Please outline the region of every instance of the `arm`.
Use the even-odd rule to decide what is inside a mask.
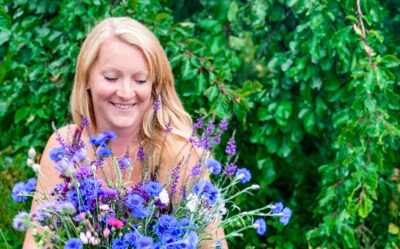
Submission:
[[[63,182],[59,177],[59,173],[54,167],[55,163],[49,159],[49,151],[53,148],[61,145],[56,140],[56,135],[54,132],[49,139],[42,155],[40,163],[41,167],[41,172],[38,176],[37,183],[37,188],[36,186],[37,191],[43,192],[48,194],[52,187],[57,183]],[[24,240],[23,249],[36,249],[38,248],[35,243],[34,238],[32,234],[34,228],[30,228],[27,232]],[[36,193],[33,199],[31,208],[31,212],[35,211],[38,205],[38,194]],[[64,127],[59,130],[61,136],[65,138],[68,131],[67,127]],[[70,126],[73,130],[75,127]]]

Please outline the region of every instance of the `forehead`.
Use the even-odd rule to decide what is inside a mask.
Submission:
[[[95,66],[100,67],[115,67],[120,70],[139,71],[145,71],[149,74],[149,66],[146,58],[142,50],[138,46],[132,45],[116,37],[111,37],[101,43],[97,56],[97,58],[95,62]]]

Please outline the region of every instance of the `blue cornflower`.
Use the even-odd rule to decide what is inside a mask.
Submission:
[[[292,214],[291,210],[287,207],[286,206],[283,210],[282,215],[280,219],[280,223],[284,225],[287,225],[289,222]]]
[[[139,249],[152,249],[156,248],[154,246],[153,239],[151,237],[143,236],[144,237],[137,238],[135,244],[136,248]]]
[[[112,249],[128,249],[128,245],[129,246],[126,242],[125,244],[125,241],[119,238],[118,238],[114,240],[112,244]]]
[[[281,214],[283,210],[284,207],[282,202],[276,202],[274,205],[274,209],[272,210],[272,214]]]
[[[194,229],[194,223],[190,220],[192,219],[186,218],[182,218],[177,224],[176,229],[178,234],[183,234],[187,232],[188,230],[190,231]]]
[[[177,220],[174,216],[165,214],[161,215],[158,221],[158,224],[155,226],[153,228],[158,236],[160,236],[166,231],[175,229],[177,225]]]
[[[143,218],[148,217],[146,216],[150,215],[150,210],[142,205],[134,207],[132,209],[132,216],[135,218],[141,218],[139,219]]]
[[[219,193],[219,192],[212,183],[206,180],[200,180],[195,186],[194,184],[193,190],[197,196],[198,197],[204,196],[208,205],[214,205],[218,197]]]
[[[135,243],[136,239],[142,236],[139,232],[135,231],[131,231],[127,233],[126,233],[123,238],[124,242],[128,244],[133,246]]]
[[[212,159],[209,159],[206,163],[206,168],[211,170],[212,174],[216,175],[217,174],[221,173],[222,169],[222,167],[220,163],[216,160]]]
[[[77,238],[72,238],[71,240],[70,238],[64,246],[64,249],[81,249],[83,246],[81,240]]]
[[[236,171],[236,177],[238,177],[242,183],[246,183],[250,181],[251,177],[251,174],[249,170],[245,168],[241,168]]]
[[[37,183],[36,178],[30,178],[27,182],[24,187],[26,188],[24,189],[28,192],[32,192],[35,188],[36,184],[36,181]]]
[[[25,184],[23,182],[19,182],[15,184],[12,191],[12,197],[14,201],[15,202],[19,202],[23,201],[27,199],[27,196],[24,196],[28,193],[27,192],[25,188]]]
[[[267,226],[265,220],[261,218],[260,218],[256,220],[253,225],[256,230],[256,231],[259,235],[263,235],[266,231],[267,230]]]
[[[29,221],[29,214],[27,212],[23,211],[21,212],[20,212],[14,217],[13,222],[13,227],[18,230],[21,231],[26,231],[28,227],[28,224],[27,226],[26,221]]]
[[[132,209],[133,208],[139,206],[141,206],[143,204],[144,200],[142,197],[136,194],[132,194],[127,197],[126,206]]]
[[[153,196],[158,196],[161,192],[163,188],[161,184],[157,182],[153,182],[155,181],[151,182],[150,182],[146,184],[145,188],[147,193]]]
[[[189,233],[189,234],[184,237],[187,241],[186,247],[184,248],[191,249],[196,249],[199,242],[199,240],[198,236],[196,232],[193,231]]]
[[[106,147],[108,142],[115,139],[116,138],[116,134],[112,131],[105,131],[105,132],[98,134],[97,138],[96,138],[93,136],[90,137],[89,142],[91,144],[95,146],[97,146]]]
[[[215,245],[215,249],[222,249],[222,242],[221,241],[217,241]]]
[[[108,148],[101,148],[101,149],[97,151],[96,155],[99,157],[107,157],[112,155],[112,153],[110,149]]]
[[[56,147],[52,149],[49,153],[49,155],[50,159],[54,161],[54,162],[58,162],[59,161],[64,157],[66,152],[65,151],[63,147]]]
[[[235,155],[236,153],[236,147],[234,138],[233,137],[228,140],[228,144],[227,144],[225,152],[230,155]]]

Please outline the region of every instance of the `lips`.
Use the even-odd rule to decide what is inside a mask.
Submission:
[[[134,106],[136,104],[122,104],[112,103],[111,101],[111,104],[120,109],[128,109]]]

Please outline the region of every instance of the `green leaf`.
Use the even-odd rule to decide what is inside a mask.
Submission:
[[[17,112],[15,114],[14,119],[14,123],[16,124],[23,120],[27,118],[31,112],[31,108],[28,106],[24,106],[26,107],[23,107],[17,110]]]
[[[372,97],[368,97],[364,100],[364,104],[367,109],[369,113],[373,113],[374,112],[376,107],[375,106],[375,99],[372,99]]]
[[[393,235],[395,235],[399,234],[399,228],[396,224],[392,223],[390,223],[388,228],[388,232]]]
[[[387,68],[391,68],[396,67],[400,65],[400,58],[399,60],[396,56],[392,55],[386,55],[382,58],[382,62],[386,65]]]
[[[338,127],[343,125],[347,123],[350,119],[349,111],[346,109],[345,109],[333,114],[333,115],[332,119],[334,128],[338,128]]]
[[[279,145],[279,138],[277,137],[269,137],[265,140],[265,144],[267,148],[268,153],[272,154],[276,153]]]
[[[238,6],[236,2],[237,1],[232,1],[229,6],[228,12],[227,16],[229,21],[231,21],[231,22],[236,20],[236,18],[238,10]]]
[[[205,91],[204,92],[204,96],[206,96],[211,103],[214,102],[218,94],[218,87],[214,85],[210,87]]]
[[[315,125],[315,116],[313,112],[308,112],[305,116],[303,122],[305,129],[308,133],[312,133],[313,131],[313,129]]]
[[[358,212],[361,218],[366,218],[371,211],[372,211],[373,207],[373,201],[367,197],[364,196],[364,197],[361,202],[361,205],[359,207]]]

